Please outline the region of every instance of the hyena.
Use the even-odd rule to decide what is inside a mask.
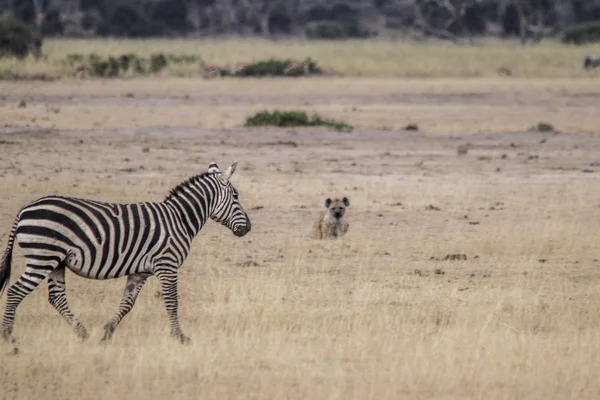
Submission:
[[[322,213],[318,219],[314,224],[312,234],[313,238],[318,239],[335,238],[342,237],[348,231],[349,225],[344,218],[346,207],[348,207],[350,203],[347,197],[343,197],[341,200],[337,198],[333,199],[327,198],[325,202],[326,212]]]

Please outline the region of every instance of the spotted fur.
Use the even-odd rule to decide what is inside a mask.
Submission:
[[[325,202],[326,212],[322,213],[314,224],[312,233],[312,237],[316,239],[323,239],[336,238],[344,236],[348,230],[349,225],[345,220],[345,213],[346,209],[350,204],[347,197],[343,197],[341,200],[337,198],[333,199],[327,198]]]

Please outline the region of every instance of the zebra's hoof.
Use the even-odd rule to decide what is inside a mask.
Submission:
[[[188,337],[182,334],[181,334],[177,336],[177,339],[183,344],[189,344],[191,343],[191,339]]]
[[[4,340],[9,343],[11,344],[15,344],[16,342],[16,341],[10,332],[5,331],[2,335]]]
[[[100,343],[106,344],[110,342],[111,342],[112,338],[112,330],[111,332],[107,331],[105,331],[105,333],[101,340],[100,339]]]
[[[100,342],[103,343],[107,343],[111,341],[115,328],[110,324],[106,324],[104,327],[104,333],[103,337]]]
[[[105,335],[99,342],[102,345],[109,345],[112,340],[112,338]]]

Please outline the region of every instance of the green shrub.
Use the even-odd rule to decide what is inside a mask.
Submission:
[[[150,69],[152,73],[157,73],[164,69],[167,65],[168,63],[167,59],[165,55],[161,53],[157,53],[159,54],[153,54],[150,59]]]
[[[124,72],[127,72],[133,64],[137,58],[136,54],[131,53],[127,53],[122,55],[118,57],[118,61],[120,69]]]
[[[88,56],[87,63],[90,72],[92,76],[111,78],[117,77],[131,71],[135,74],[143,75],[149,72],[158,73],[168,65],[167,57],[161,53],[153,55],[148,59],[141,58],[132,53],[123,54],[117,57],[110,56],[106,60],[94,53]],[[69,54],[67,57],[67,63],[73,65],[74,63],[83,62],[84,58],[81,54]]]
[[[243,67],[238,71],[234,73],[235,76],[244,77],[250,77],[277,76],[283,75],[285,69],[287,65],[285,61],[278,60],[274,59],[264,61],[260,61],[247,65]]]
[[[104,77],[108,68],[108,63],[99,56],[94,53],[88,56],[88,60],[90,75]]]
[[[589,43],[595,43],[600,42],[600,22],[595,21],[593,22],[583,23],[572,26],[566,29],[562,37],[562,42],[568,44],[572,44],[579,45]]]
[[[136,57],[133,61],[133,69],[136,74],[143,75],[147,73],[147,69],[145,65],[144,59],[138,58]]]
[[[119,76],[120,72],[120,67],[119,62],[116,58],[111,56],[106,62],[107,64],[107,68],[105,72],[105,77],[115,77]]]
[[[101,77],[115,77],[119,76],[120,72],[120,67],[119,62],[116,58],[112,56],[105,60],[99,56],[95,54],[91,54],[88,59],[89,66],[89,70],[91,75]]]
[[[553,125],[549,123],[545,122],[539,122],[538,124],[530,128],[529,131],[540,132],[556,132],[556,131]]]
[[[0,57],[9,56],[20,58],[24,58],[31,54],[37,57],[41,55],[41,51],[42,39],[38,32],[20,20],[12,17],[0,17]]]
[[[309,126],[325,126],[340,131],[350,131],[354,128],[351,125],[337,121],[324,119],[315,113],[311,118],[303,111],[282,111],[276,110],[271,112],[265,110],[247,118],[246,121],[245,126],[249,127],[266,126],[288,127]]]
[[[300,111],[277,111],[270,112],[265,110],[257,113],[246,120],[246,126],[275,126],[282,127],[305,126],[311,126],[310,120],[306,112]]]
[[[273,59],[258,61],[250,64],[243,67],[239,70],[233,73],[232,75],[238,77],[253,77],[276,76],[291,76],[314,75],[323,73],[322,69],[313,61],[309,59],[306,70],[303,68],[289,68],[296,62],[290,59],[280,60],[272,58]],[[226,71],[223,75],[224,76],[230,75]]]

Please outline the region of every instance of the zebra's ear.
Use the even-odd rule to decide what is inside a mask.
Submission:
[[[219,173],[220,171],[220,170],[217,164],[213,162],[213,163],[210,164],[208,168],[208,173]]]
[[[226,180],[224,181],[228,181],[235,171],[237,167],[237,160],[224,172],[223,177]]]

